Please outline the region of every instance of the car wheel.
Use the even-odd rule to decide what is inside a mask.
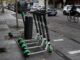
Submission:
[[[55,17],[57,14],[54,14]]]
[[[57,11],[54,15],[55,17],[57,15]]]
[[[63,15],[67,15],[66,11],[63,11]]]

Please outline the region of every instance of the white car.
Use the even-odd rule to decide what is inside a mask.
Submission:
[[[30,10],[30,11],[34,11],[39,10],[45,6],[38,5],[40,4],[38,3],[34,3]]]
[[[66,15],[68,15],[70,10],[71,10],[72,6],[73,5],[68,5],[64,6],[63,10],[63,14]],[[77,14],[80,14],[80,5],[75,5],[77,9],[75,10],[79,13]]]

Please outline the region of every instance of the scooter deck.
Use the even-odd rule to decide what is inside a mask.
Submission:
[[[31,53],[28,55],[33,55],[41,53],[46,52],[46,50],[41,50],[43,51],[39,51]]]

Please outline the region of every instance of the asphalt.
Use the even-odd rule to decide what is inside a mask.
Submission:
[[[47,19],[50,32],[50,34],[51,38],[54,43],[55,44],[51,43],[54,45],[57,52],[62,54],[63,58],[65,54],[66,59],[67,57],[68,59],[66,60],[80,60],[80,51],[79,53],[80,47],[79,48],[80,44],[80,28],[79,30],[80,26],[80,20],[77,24],[75,23],[71,23],[67,21],[67,16],[63,15],[62,12],[63,11],[58,11],[58,15],[55,17],[48,17]],[[56,39],[62,39],[62,41],[55,41],[53,40],[58,40]],[[73,53],[70,53],[71,52]]]

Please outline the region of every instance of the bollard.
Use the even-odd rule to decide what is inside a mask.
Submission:
[[[9,31],[8,36],[11,38],[13,38],[13,34],[10,32]]]
[[[32,17],[28,16],[25,16],[25,20],[24,27],[24,38],[27,39],[32,39],[32,35],[33,25],[33,21]]]

